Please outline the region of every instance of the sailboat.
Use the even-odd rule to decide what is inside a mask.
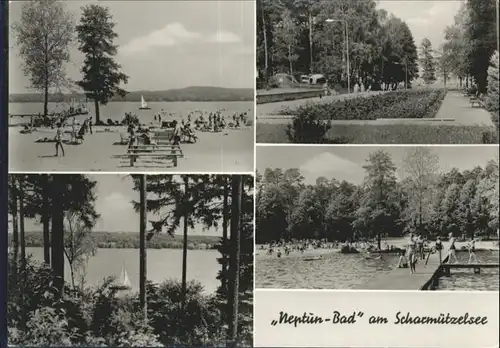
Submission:
[[[139,110],[149,110],[151,109],[146,102],[143,96],[141,94],[141,108],[140,106]]]
[[[131,288],[131,283],[129,279],[128,275],[123,265],[122,264],[122,268],[119,283],[111,287],[112,289],[119,290],[130,290]]]

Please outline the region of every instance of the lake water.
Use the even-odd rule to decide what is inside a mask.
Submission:
[[[437,290],[446,290],[444,291],[460,290],[464,291],[469,290],[499,291],[500,287],[499,269],[481,269],[480,275],[474,274],[473,269],[451,269],[451,277],[440,277]],[[478,263],[499,263],[499,252],[477,252]],[[460,263],[468,263],[468,253],[457,253],[457,258]]]
[[[248,119],[253,120],[254,115],[253,108],[254,104],[252,101],[216,102],[195,102],[188,101],[184,102],[152,102],[147,104],[152,110],[138,110],[140,103],[136,102],[111,102],[104,106],[100,106],[100,120],[106,122],[107,118],[117,121],[122,121],[126,112],[130,112],[134,113],[140,117],[141,123],[148,124],[154,121],[154,115],[160,113],[162,109],[167,113],[175,113],[175,115],[166,117],[164,121],[176,119],[181,120],[182,118],[187,119],[188,114],[193,111],[199,110],[209,112],[224,109],[223,115],[227,116],[231,116],[235,113],[247,112]],[[43,103],[9,103],[9,114],[30,114],[43,113]],[[69,107],[69,104],[57,103],[49,103],[49,111],[59,112]],[[81,119],[91,116],[95,119],[94,105],[88,102],[87,107],[90,115],[76,117]],[[9,119],[9,124],[13,125],[26,122],[29,120],[18,117]]]
[[[317,289],[363,289],[363,285],[369,281],[393,270],[398,260],[398,255],[382,254],[380,259],[366,258],[360,254],[343,254],[333,251],[322,255],[321,259],[309,261],[305,261],[303,255],[296,253],[280,258],[263,256],[256,261],[257,266],[255,270],[256,288]],[[483,272],[479,275],[474,275],[472,270],[462,273],[457,271],[453,272],[451,277],[442,280],[439,285],[441,290],[467,290],[499,290],[498,271],[494,269]],[[498,262],[499,258],[499,251],[477,252],[478,261],[483,263]],[[459,260],[463,258],[467,261],[468,253],[457,253]]]
[[[87,269],[87,274],[86,281],[88,285],[99,285],[105,277],[112,276],[119,277],[121,272],[122,264],[125,268],[131,281],[134,290],[138,290],[139,286],[139,249],[99,249],[95,256],[90,257]],[[204,286],[206,294],[215,292],[221,281],[216,279],[220,266],[216,260],[221,254],[215,250],[188,250],[187,259],[187,280],[198,280]],[[154,282],[161,282],[166,279],[174,279],[181,280],[182,274],[182,249],[147,249],[147,279]],[[43,248],[27,248],[27,253],[32,255],[36,260],[43,261]],[[69,265],[66,262],[65,269],[65,277],[66,281],[70,281]]]

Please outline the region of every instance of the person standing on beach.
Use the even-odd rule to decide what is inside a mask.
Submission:
[[[182,127],[181,126],[176,120],[173,121],[174,125],[173,142],[174,145],[179,145],[180,143],[182,131]]]
[[[65,154],[62,142],[63,131],[59,122],[57,125],[55,141],[56,157],[60,156],[59,155],[59,148],[61,148],[63,158],[65,155]]]
[[[72,124],[71,139],[72,143],[74,141],[76,141],[76,120],[74,116],[72,119]]]

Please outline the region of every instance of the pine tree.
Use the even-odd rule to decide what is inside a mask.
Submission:
[[[420,61],[423,71],[422,78],[426,84],[430,84],[436,81],[436,73],[435,75],[436,67],[436,63],[433,56],[432,51],[432,44],[428,38],[423,38],[421,45],[421,56]]]
[[[112,22],[112,17],[109,12],[108,8],[97,5],[88,5],[83,8],[83,13],[79,24],[76,29],[78,34],[79,48],[85,56],[84,64],[81,70],[84,79],[78,82],[79,86],[83,88],[88,98],[94,100],[96,119],[96,125],[101,123],[99,109],[99,105],[106,105],[113,96],[118,95],[122,97],[126,95],[126,91],[120,88],[120,83],[128,83],[128,76],[120,71],[121,66],[115,61],[114,57],[117,53],[117,46],[113,44],[113,40],[118,37],[117,33],[114,31],[115,23]]]

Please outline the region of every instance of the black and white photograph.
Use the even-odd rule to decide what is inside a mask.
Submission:
[[[345,147],[301,146],[257,147],[256,222],[256,288],[305,289],[422,290],[454,290],[499,291],[499,285],[499,150],[498,146],[397,146],[385,147],[367,146]]]
[[[499,36],[498,0],[403,1],[383,0],[325,0],[289,1],[257,0],[257,53],[256,138],[258,143],[394,144],[498,144],[499,102],[498,98]]]
[[[255,66],[254,29],[255,2],[243,0],[229,1],[76,1],[35,0],[31,1],[11,1],[9,5],[9,169],[20,172],[53,171],[75,172],[88,171],[132,171],[219,172],[228,173],[253,171],[254,149],[254,85]]]
[[[129,175],[107,174],[88,175],[76,174],[10,174],[9,179],[9,258],[7,312],[9,346],[80,347],[153,347],[174,346],[253,347],[253,177],[249,175]]]

